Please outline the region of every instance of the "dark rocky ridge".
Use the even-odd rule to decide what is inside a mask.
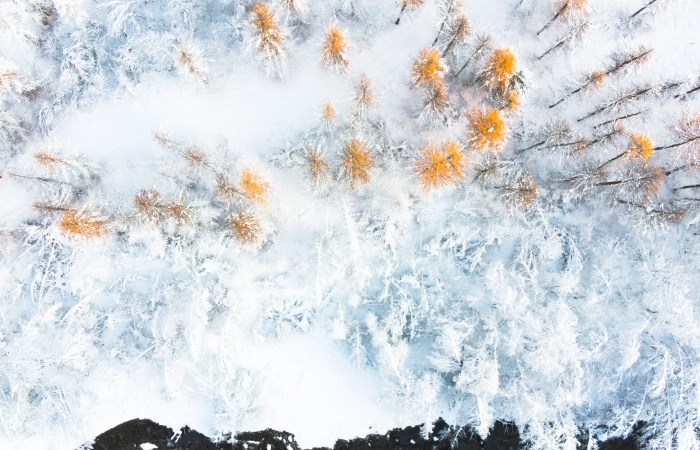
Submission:
[[[170,428],[146,419],[134,419],[123,423],[97,436],[93,443],[82,445],[79,450],[139,450],[142,443],[149,443],[156,446],[157,450],[302,450],[291,433],[269,429],[261,431],[237,433],[233,439],[216,441],[186,426],[176,433]],[[434,423],[432,430],[427,439],[422,436],[420,426],[412,426],[401,429],[397,428],[382,435],[372,434],[365,437],[348,440],[338,439],[332,450],[391,450],[395,449],[418,450],[517,450],[526,448],[525,444],[521,442],[517,426],[497,421],[487,439],[483,440],[467,427],[453,427],[440,419]],[[599,450],[636,450],[642,448],[638,427],[632,435],[626,438],[616,438],[599,444]],[[314,450],[331,450],[324,448],[315,448]],[[582,441],[580,448],[587,448]]]

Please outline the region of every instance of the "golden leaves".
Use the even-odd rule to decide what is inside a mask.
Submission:
[[[431,143],[426,144],[421,151],[421,156],[415,163],[414,167],[423,186],[425,191],[435,188],[458,182],[464,175],[464,171],[466,164],[462,145],[456,141],[449,139],[438,146]]]
[[[251,14],[251,24],[255,30],[255,34],[258,49],[264,53],[269,54],[278,54],[281,50],[284,39],[284,34],[282,29],[279,25],[273,10],[265,3],[259,1],[252,7]]]
[[[489,89],[496,89],[502,92],[506,91],[511,81],[517,70],[517,59],[513,52],[508,48],[497,48],[491,54],[486,64],[483,75],[485,87]]]
[[[348,182],[351,188],[355,188],[358,183],[367,183],[369,180],[369,172],[374,163],[374,159],[371,153],[359,139],[354,138],[344,146],[341,156],[340,177]]]
[[[644,134],[630,133],[630,142],[628,148],[628,157],[633,160],[639,158],[645,161],[647,161],[653,156],[655,147],[650,137]]]
[[[347,57],[348,45],[346,40],[341,31],[335,26],[331,26],[325,35],[321,60],[323,64],[332,69],[339,70],[345,69],[349,64]]]
[[[82,210],[78,211],[72,208],[67,208],[64,212],[58,223],[58,229],[70,239],[88,238],[99,237],[107,233],[108,231],[107,225],[109,221],[105,218],[97,213],[86,210]]]
[[[269,184],[261,177],[250,169],[246,167],[242,172],[239,181],[243,196],[250,201],[263,204],[267,202],[267,195],[269,188]]]
[[[439,51],[434,48],[426,47],[420,50],[412,65],[412,82],[416,85],[434,85],[442,82],[444,76],[448,69],[443,58],[440,55]]]
[[[262,234],[262,228],[260,220],[251,212],[246,210],[242,210],[231,215],[228,220],[229,227],[235,238],[235,239],[244,244],[254,244],[259,240]]]
[[[499,111],[492,109],[485,110],[475,107],[466,114],[468,121],[467,134],[468,140],[472,146],[478,150],[484,150],[488,148],[496,151],[500,151],[505,143],[506,139],[507,127]]]

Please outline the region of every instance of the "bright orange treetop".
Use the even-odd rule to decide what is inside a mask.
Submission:
[[[374,163],[374,159],[370,151],[363,144],[360,140],[355,138],[345,145],[341,158],[341,177],[350,183],[351,188],[354,188],[358,182],[365,183],[369,182],[369,171]]]
[[[488,60],[483,74],[485,86],[490,89],[497,89],[504,93],[517,70],[517,60],[515,54],[508,48],[498,48],[493,51]]]
[[[64,212],[58,224],[59,230],[64,233],[67,237],[72,239],[98,237],[107,233],[107,220],[99,215],[85,210],[77,211],[71,208],[67,208]]]
[[[262,177],[261,177],[250,169],[246,168],[242,173],[239,181],[244,197],[251,201],[261,203],[266,203],[267,199],[267,193],[269,189],[269,184],[264,181]]]
[[[507,127],[499,111],[493,109],[485,110],[475,107],[466,114],[469,122],[467,130],[468,141],[478,150],[483,150],[489,148],[500,152],[506,140]]]
[[[420,158],[415,162],[415,170],[426,191],[430,189],[439,187],[456,182],[463,177],[466,164],[464,157],[463,148],[459,143],[453,140],[448,140],[439,146],[430,143],[426,144],[422,149]]]
[[[424,47],[419,53],[413,63],[412,70],[412,82],[417,85],[432,85],[442,82],[444,75],[447,71],[447,67],[444,59],[440,57],[440,53],[436,48]]]
[[[630,136],[630,142],[628,148],[628,155],[630,159],[640,158],[647,162],[654,154],[654,145],[651,139],[648,135],[643,134],[631,133]]]
[[[331,26],[325,36],[325,40],[323,46],[322,60],[323,64],[331,68],[337,69],[341,70],[349,65],[347,58],[348,45],[345,38],[339,29],[335,26]]]
[[[252,17],[251,22],[256,31],[256,37],[258,41],[258,49],[266,53],[277,53],[283,41],[283,33],[281,28],[278,23],[273,11],[266,3],[258,2],[252,7]]]

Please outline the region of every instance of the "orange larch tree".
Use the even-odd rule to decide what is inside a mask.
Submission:
[[[260,220],[250,211],[243,210],[229,216],[229,227],[235,238],[235,239],[244,244],[253,244],[260,240],[262,233],[262,228]]]
[[[317,188],[323,187],[328,181],[330,177],[329,166],[319,145],[317,146],[306,150],[305,157],[307,168],[306,178],[312,187]]]
[[[64,211],[62,216],[58,223],[59,230],[71,239],[100,237],[108,232],[107,226],[109,221],[104,217],[99,214],[83,209],[79,211],[69,207]]]
[[[497,90],[503,93],[507,90],[513,78],[517,71],[517,59],[514,53],[508,48],[497,48],[490,55],[481,76],[486,88],[492,90]]]
[[[622,158],[626,157],[632,161],[637,160],[641,162],[648,162],[654,153],[654,145],[650,137],[647,135],[639,133],[630,133],[629,137],[630,137],[628,145],[625,150],[614,157],[606,161],[597,168],[600,169]]]
[[[322,108],[321,113],[324,123],[328,126],[332,125],[336,118],[336,110],[332,102],[329,101],[324,104]]]
[[[503,100],[503,105],[501,110],[505,110],[511,112],[515,111],[519,108],[521,103],[520,94],[515,90],[510,90],[505,93]]]
[[[250,22],[253,28],[253,32],[254,42],[257,49],[261,54],[265,62],[265,66],[268,73],[280,76],[284,69],[284,39],[286,34],[279,24],[275,12],[265,3],[259,1],[253,5],[251,12],[251,18]]]
[[[369,173],[374,163],[374,159],[372,154],[368,148],[358,139],[354,138],[344,146],[341,156],[341,161],[339,177],[349,183],[351,188],[355,188],[358,183],[365,183],[369,182],[370,175]]]
[[[323,51],[321,59],[324,65],[334,70],[341,71],[345,69],[349,64],[347,57],[349,46],[340,29],[333,25],[329,29],[326,33],[323,45]]]
[[[433,85],[438,83],[442,83],[444,76],[448,69],[444,59],[440,56],[440,52],[436,48],[426,47],[420,50],[413,62],[411,79],[412,83],[418,86]]]
[[[263,204],[267,202],[267,196],[270,186],[263,178],[249,168],[245,168],[242,172],[239,181],[240,188],[243,196],[250,201]]]
[[[463,178],[466,165],[463,146],[456,141],[452,140],[447,140],[439,146],[429,143],[422,148],[420,157],[416,160],[414,168],[423,186],[424,190],[428,191],[433,188],[437,188],[457,182]]]
[[[475,149],[480,150],[491,149],[495,151],[500,151],[505,143],[507,132],[507,127],[499,111],[494,109],[490,109],[486,110],[474,107],[466,115],[468,120],[467,135],[467,140]]]

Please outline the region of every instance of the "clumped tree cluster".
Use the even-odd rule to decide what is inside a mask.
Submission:
[[[25,183],[39,193],[40,199],[33,204],[35,210],[49,223],[54,223],[58,231],[64,236],[72,240],[88,239],[103,236],[109,232],[110,218],[98,211],[89,199],[91,191],[99,189],[100,180],[97,168],[81,155],[74,155],[54,149],[43,149],[32,154],[32,161],[21,170],[9,169],[6,174],[17,181]]]
[[[178,188],[173,196],[166,198],[156,189],[152,188],[139,192],[134,199],[134,207],[139,217],[160,227],[165,233],[176,233],[183,227],[203,227],[212,222],[204,222],[206,215],[215,214],[214,225],[218,227],[225,226],[235,239],[244,244],[259,244],[264,236],[264,229],[259,214],[264,211],[258,209],[267,203],[271,186],[264,178],[250,167],[242,167],[237,177],[233,175],[228,161],[230,157],[225,147],[207,150],[204,145],[177,141],[165,132],[159,131],[155,133],[155,140],[170,153],[179,158],[184,164],[182,172],[186,174],[185,178],[173,180]],[[198,217],[198,210],[208,209],[203,216]],[[206,199],[208,205],[202,203],[202,197]]]
[[[350,112],[345,116],[339,115],[332,101],[325,102],[320,109],[320,124],[308,132],[296,143],[281,151],[272,161],[285,166],[303,166],[305,179],[312,188],[319,193],[325,194],[331,187],[334,180],[352,191],[371,182],[373,170],[379,165],[377,147],[389,145],[383,129],[384,125],[381,117],[377,114],[378,96],[375,86],[366,74],[362,74],[355,80],[353,98],[351,99]]]

